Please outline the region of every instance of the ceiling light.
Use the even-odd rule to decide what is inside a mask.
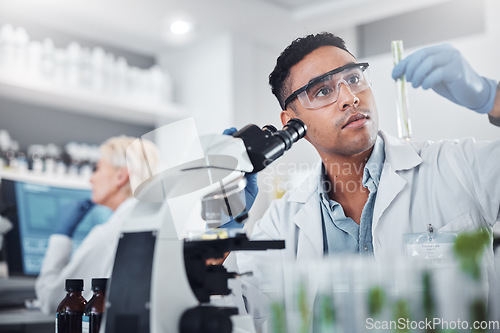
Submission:
[[[170,25],[170,29],[172,33],[177,35],[181,35],[189,33],[192,29],[192,25],[190,22],[181,20],[179,20],[174,22]]]

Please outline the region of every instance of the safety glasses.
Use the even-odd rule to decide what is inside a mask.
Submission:
[[[336,102],[338,98],[340,90],[340,84],[343,83],[350,89],[351,93],[358,93],[363,91],[371,86],[371,82],[367,68],[370,65],[367,63],[351,63],[335,69],[313,79],[308,83],[291,94],[285,101],[283,107],[283,111],[292,100],[297,98],[305,109],[318,109]]]

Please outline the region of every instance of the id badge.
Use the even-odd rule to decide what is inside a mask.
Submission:
[[[436,263],[453,259],[453,247],[457,234],[450,232],[440,232],[435,230],[433,226],[430,223],[427,227],[427,232],[423,233],[404,234],[405,253],[407,256],[414,257],[418,259],[430,260]]]

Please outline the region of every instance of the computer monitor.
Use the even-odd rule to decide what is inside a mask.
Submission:
[[[39,274],[48,243],[49,238],[53,232],[59,216],[64,208],[73,202],[91,198],[91,191],[87,189],[67,188],[23,181],[1,179],[1,201],[7,216],[13,225],[13,229],[6,234],[4,239],[5,255],[10,276],[35,276]],[[104,222],[111,216],[112,212],[108,207],[96,205],[89,212],[78,226],[73,238],[73,250],[77,248],[80,243],[94,226]]]

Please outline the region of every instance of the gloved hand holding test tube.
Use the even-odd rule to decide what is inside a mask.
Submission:
[[[409,105],[406,81],[405,75],[403,75],[396,79],[396,90],[398,99],[397,100],[397,112],[398,134],[399,138],[409,141],[412,133],[411,119],[409,113]],[[403,40],[396,40],[391,43],[392,48],[393,60],[395,67],[403,58]]]

